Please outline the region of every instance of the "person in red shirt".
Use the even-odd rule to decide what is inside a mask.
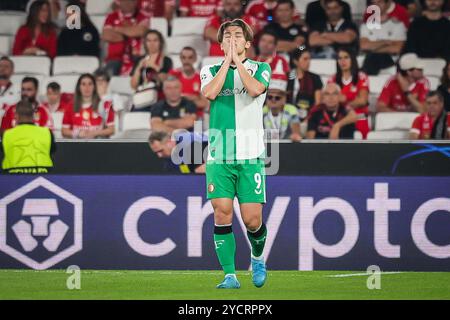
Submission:
[[[217,14],[212,15],[208,20],[206,24],[204,32],[204,36],[205,40],[209,41],[210,45],[209,56],[224,56],[224,54],[219,43],[217,39],[217,34],[219,29],[223,22],[228,21],[235,19],[241,19],[245,21],[252,29],[255,35],[259,30],[256,19],[251,16],[243,14],[243,8],[241,0],[223,0],[223,12],[221,15]],[[248,55],[252,56],[252,51],[251,49],[247,51]]]
[[[11,79],[14,73],[14,63],[9,57],[3,56],[0,59],[0,113],[1,115],[1,110],[5,108],[9,105],[14,104],[20,100],[20,87],[12,82]]]
[[[175,0],[138,0],[138,10],[145,16],[149,18],[154,17],[165,17],[169,20],[173,13],[175,6]],[[114,0],[113,7],[113,11],[119,10],[120,6],[120,0]]]
[[[137,0],[120,0],[120,9],[107,16],[101,36],[102,40],[108,43],[108,53],[106,59],[107,64],[106,68],[112,75],[129,75],[132,70],[135,60],[141,55],[143,50],[142,43],[142,38],[148,29],[149,21],[147,17],[140,13],[137,7]]]
[[[265,31],[259,35],[258,47],[259,55],[255,59],[256,61],[265,62],[269,64],[271,68],[273,74],[282,74],[287,75],[290,70],[289,65],[285,58],[277,54],[276,50],[277,46],[277,35],[269,31]]]
[[[53,120],[49,110],[44,106],[39,104],[37,100],[37,96],[39,83],[37,79],[32,77],[26,77],[22,80],[21,91],[21,96],[22,100],[28,100],[32,104],[35,111],[34,116],[34,123],[39,126],[43,127],[47,127],[53,131]],[[5,131],[16,126],[16,105],[12,105],[7,107],[4,115],[2,119],[1,124],[0,130],[3,135],[4,130]]]
[[[61,93],[61,87],[57,82],[52,82],[47,85],[47,101],[43,104],[51,113],[56,112],[65,112],[67,109],[72,107],[73,103],[73,94],[65,93]]]
[[[397,20],[402,22],[405,26],[407,28],[409,27],[410,23],[410,17],[407,9],[401,5],[397,3],[396,3],[392,0],[383,0],[386,2],[386,6],[388,6],[388,9],[387,14],[389,18],[393,18]],[[373,11],[366,12],[368,11],[366,9],[363,19],[365,24],[368,20],[374,13]]]
[[[82,74],[78,81],[76,87],[73,107],[66,110],[63,117],[62,134],[65,138],[71,138],[75,139],[79,138],[84,139],[106,138],[113,135],[115,131],[115,126],[114,121],[115,115],[111,101],[106,101],[102,102],[97,92],[96,83],[94,76],[90,74]]]
[[[410,140],[425,139],[436,139],[440,140],[445,139],[450,139],[450,113],[447,113],[444,108],[444,99],[440,92],[436,91],[432,91],[428,93],[426,100],[426,111],[420,115],[414,120],[410,133]]]
[[[399,71],[396,76],[390,78],[385,85],[378,99],[377,106],[376,105],[377,112],[391,112],[395,111],[404,112],[417,112],[421,113],[425,112],[425,102],[426,96],[429,90],[429,82],[423,75],[423,64],[416,54],[409,53],[402,56],[399,61]]]
[[[25,25],[24,25],[19,28],[15,37],[13,48],[13,55],[25,55],[42,56],[46,55],[53,59],[56,55],[57,49],[57,38],[56,29],[51,20],[50,7],[48,1],[43,0],[39,0],[32,3]]]
[[[353,109],[358,116],[358,120],[356,123],[356,129],[360,132],[365,140],[370,130],[368,121],[369,107],[369,83],[368,76],[359,70],[356,54],[350,48],[340,48],[337,53],[337,73],[329,79],[329,82],[335,83],[339,85],[341,89],[340,102],[345,105],[347,109]]]
[[[221,10],[222,0],[181,0],[179,9],[181,17],[209,17],[214,14]]]
[[[202,95],[200,90],[201,86],[200,73],[195,69],[194,65],[197,60],[197,54],[194,48],[190,47],[184,47],[180,53],[180,58],[182,65],[182,67],[178,69],[174,69],[169,72],[169,74],[179,79],[182,85],[182,96],[191,101],[197,106],[197,118],[199,119],[203,118],[204,112],[208,107],[209,103],[207,99]]]
[[[255,0],[250,2],[246,8],[245,13],[250,16],[254,17],[257,20],[259,29],[264,28],[268,23],[272,22],[275,18],[275,9],[277,5],[277,0]]]

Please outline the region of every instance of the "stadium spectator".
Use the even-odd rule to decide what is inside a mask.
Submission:
[[[259,35],[258,48],[259,55],[255,59],[256,61],[265,62],[269,64],[271,68],[273,74],[282,74],[286,75],[290,72],[289,64],[283,56],[277,54],[276,50],[278,41],[277,36],[275,33],[268,31],[264,31]]]
[[[112,102],[113,108],[117,107],[120,105],[125,105],[127,98],[122,97],[118,94],[114,93],[110,93],[109,88],[109,84],[111,79],[108,73],[103,69],[98,69],[93,73],[96,83],[97,93],[100,98],[100,105],[105,104]]]
[[[15,37],[13,48],[13,55],[23,55],[42,56],[46,55],[53,59],[56,55],[57,51],[57,39],[56,28],[51,19],[50,8],[48,1],[44,0],[37,0],[31,5],[29,14],[28,14],[25,25],[24,25],[19,28]]]
[[[201,174],[205,174],[205,151],[207,150],[208,140],[204,136],[193,133],[189,133],[185,132],[174,136],[174,140],[166,131],[153,131],[151,134],[148,141],[150,148],[159,158],[164,159],[164,171],[169,172],[178,172],[184,174],[193,174],[191,173]]]
[[[32,104],[34,111],[34,123],[39,126],[43,127],[47,127],[53,130],[53,120],[51,115],[48,109],[37,101],[38,90],[39,88],[39,83],[37,79],[33,77],[26,77],[22,79],[21,90],[21,100],[28,100]],[[2,133],[8,129],[12,128],[16,126],[16,105],[11,105],[6,108],[5,113],[2,119],[0,131]]]
[[[142,45],[142,39],[148,28],[149,22],[148,18],[138,11],[137,4],[137,0],[119,0],[120,5],[119,10],[109,14],[106,19],[102,32],[101,39],[108,43],[108,53],[106,59],[106,69],[113,75],[129,75],[137,58],[141,55]]]
[[[390,17],[402,22],[404,24],[405,28],[409,28],[410,22],[410,17],[408,12],[406,8],[400,4],[395,2],[392,0],[387,0],[386,7],[387,5],[387,15]],[[365,23],[373,13],[374,12],[368,12],[366,11],[363,18],[364,22]]]
[[[114,134],[115,130],[115,125],[114,121],[115,115],[111,101],[102,102],[97,92],[96,82],[94,76],[90,74],[82,74],[78,80],[76,85],[74,101],[72,108],[67,109],[64,114],[62,128],[62,134],[64,138],[83,139],[108,138]]]
[[[79,29],[75,28],[69,29],[66,25],[61,31],[58,37],[57,52],[58,56],[70,56],[74,55],[83,56],[93,56],[100,57],[100,36],[96,28],[90,19],[84,8],[78,0],[72,0],[67,6],[77,5],[80,9],[81,28]],[[67,13],[67,18],[76,13]]]
[[[61,91],[61,86],[56,82],[51,82],[47,85],[46,94],[47,102],[42,104],[52,113],[57,112],[64,112],[72,107],[73,103],[73,94],[63,93]]]
[[[276,6],[275,13],[276,21],[273,22],[267,25],[265,29],[272,32],[278,36],[277,51],[288,53],[306,43],[307,35],[302,26],[296,24],[294,20],[295,14],[295,3],[291,0],[278,0],[278,5]]]
[[[302,46],[292,52],[291,56],[291,60],[296,67],[290,72],[288,82],[288,97],[287,101],[297,107],[300,120],[303,121],[307,118],[309,111],[317,104],[321,103],[321,93],[323,86],[320,76],[309,71],[311,59],[310,51],[306,47]]]
[[[444,107],[446,111],[450,112],[450,61],[448,61],[445,66],[441,77],[441,83],[438,88],[437,90],[440,92],[443,97],[444,101]]]
[[[200,73],[195,69],[194,65],[197,61],[197,54],[195,49],[191,47],[185,47],[180,53],[180,60],[182,64],[182,67],[178,69],[174,69],[169,72],[169,74],[177,78],[181,82],[182,86],[182,96],[191,101],[196,105],[197,109],[197,118],[202,119],[205,111],[209,106],[209,101],[201,94],[200,87],[201,89]]]
[[[20,88],[16,88],[18,87],[12,83],[11,78],[14,72],[14,65],[13,61],[9,58],[5,56],[0,57],[0,110],[6,108],[6,106],[14,104],[20,100]]]
[[[196,119],[196,108],[195,104],[182,96],[181,91],[181,82],[176,78],[170,75],[166,81],[165,79],[163,86],[165,99],[159,101],[149,108],[151,115],[151,129],[158,131],[164,131],[170,133],[178,129],[185,129],[191,131],[193,130],[194,123]]]
[[[444,100],[441,94],[437,91],[432,91],[427,94],[426,103],[426,111],[420,115],[414,120],[410,133],[410,140],[425,139],[438,139],[436,140],[450,139],[450,113],[447,113],[444,107]]]
[[[52,20],[57,26],[63,26],[65,23],[65,5],[67,1],[65,0],[47,0],[50,6],[50,12]],[[26,12],[29,13],[30,11],[31,6],[36,0],[30,0],[27,5],[26,8]]]
[[[348,110],[339,102],[341,93],[340,87],[334,83],[329,83],[325,85],[322,94],[322,99],[323,103],[318,106],[312,113],[308,121],[308,127],[306,137],[308,139],[353,139],[355,128],[354,124],[357,120],[357,115],[354,110],[350,109]]]
[[[180,0],[180,6],[179,8],[180,12],[180,16],[185,17],[209,17],[214,14],[221,10],[222,0]]]
[[[312,28],[315,24],[325,24],[327,21],[327,17],[325,7],[325,0],[315,0],[317,1],[312,1],[307,5],[306,10],[305,21],[308,28]],[[345,20],[350,21],[352,20],[351,7],[346,1],[342,1],[342,5],[343,11],[342,15]]]
[[[356,53],[358,50],[358,30],[355,24],[349,20],[345,20],[343,17],[343,2],[340,0],[324,0],[325,9],[327,18],[325,22],[320,22],[311,27],[311,32],[309,36],[309,45],[313,48],[312,53],[313,58],[325,58],[334,59],[336,56],[337,47],[351,47]]]
[[[444,16],[449,17],[450,17],[450,1],[446,0],[444,2],[444,4],[442,9]],[[425,0],[419,0],[419,1],[424,13],[427,10]]]
[[[390,78],[385,85],[378,99],[377,106],[376,105],[377,112],[387,112],[398,111],[402,112],[406,111],[411,112],[417,112],[421,113],[425,111],[425,99],[429,89],[429,82],[423,75],[423,62],[414,54],[404,54],[399,61],[399,70],[396,75]]]
[[[51,156],[56,150],[56,146],[54,137],[50,129],[36,126],[33,120],[35,113],[31,102],[26,99],[20,101],[16,107],[15,121],[18,125],[14,128],[8,129],[4,134],[2,138],[1,145],[4,155],[2,166],[2,171],[12,174],[25,173],[29,174],[42,173],[48,173],[53,166]]]
[[[254,17],[244,14],[243,7],[241,0],[223,0],[223,9],[222,13],[212,15],[208,20],[205,27],[204,34],[204,39],[210,42],[209,56],[224,56],[223,52],[217,38],[218,29],[223,22],[239,18],[243,20],[250,25],[252,29],[255,34],[259,31],[257,21]],[[249,56],[253,56],[251,53],[252,50],[248,50]]]
[[[415,17],[419,14],[420,8],[417,3],[416,0],[394,0],[395,2],[396,3],[402,6],[407,9],[408,14],[410,18],[411,19]]]
[[[137,4],[139,12],[148,18],[155,17],[164,17],[168,20],[171,20],[175,10],[175,0],[138,0]],[[114,0],[113,5],[113,11],[117,11],[120,7],[120,0]]]
[[[408,31],[407,39],[404,52],[411,52],[415,53],[422,58],[442,58],[447,60],[450,59],[450,21],[442,15],[442,9],[445,0],[426,0],[426,10],[421,17],[417,17],[412,23]]]
[[[341,89],[341,94],[339,98],[340,103],[344,105],[348,109],[354,110],[358,117],[358,121],[356,123],[356,129],[360,132],[365,140],[370,130],[368,121],[369,109],[369,80],[367,75],[363,72],[359,70],[356,54],[350,49],[342,48],[338,50],[337,63],[337,73],[329,79],[329,81],[338,84]]]
[[[167,77],[168,72],[172,69],[173,64],[171,59],[164,55],[165,40],[161,33],[156,30],[148,30],[144,37],[144,42],[145,56],[141,57],[135,65],[132,71],[131,86],[134,90],[139,90],[140,87],[149,85],[150,84],[154,84],[158,91],[158,99],[162,99],[164,97],[162,89],[162,83]]]
[[[381,15],[380,28],[369,28],[367,23],[362,24],[360,28],[360,47],[366,54],[362,69],[369,75],[377,75],[381,69],[387,68],[395,65],[392,55],[399,55],[406,39],[406,28],[402,23],[394,18],[390,18],[387,13],[389,0],[372,0],[371,3],[379,7]]]
[[[275,19],[275,12],[277,5],[278,0],[252,0],[247,6],[245,10],[246,14],[253,17],[257,20],[258,24],[258,28],[261,29],[265,27],[269,23],[273,22]]]
[[[287,104],[286,98],[287,78],[285,75],[273,75],[269,85],[266,103],[264,110],[263,122],[264,128],[269,135],[269,138],[274,139],[289,139],[295,142],[299,142],[302,138],[300,132],[300,120],[298,116],[297,108],[291,104]]]

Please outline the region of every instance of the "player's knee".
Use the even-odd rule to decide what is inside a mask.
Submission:
[[[258,229],[261,225],[261,218],[257,216],[253,216],[255,217],[248,217],[244,219],[244,223],[247,229],[248,230],[253,231]]]

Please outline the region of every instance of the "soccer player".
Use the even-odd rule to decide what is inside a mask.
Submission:
[[[262,220],[262,207],[266,201],[265,186],[263,113],[263,107],[271,75],[271,67],[266,63],[246,59],[246,51],[250,48],[253,35],[251,28],[242,19],[236,19],[224,23],[220,26],[217,37],[225,56],[222,63],[203,67],[201,71],[202,94],[211,101],[208,157],[206,166],[207,196],[211,200],[214,211],[214,239],[217,256],[225,274],[224,280],[216,288],[241,288],[235,273],[235,257],[236,245],[232,228],[233,202],[236,195],[238,199],[242,218],[248,231],[247,235],[251,244],[252,281],[256,287],[262,287],[266,280],[267,274],[263,254],[267,231],[266,227]]]

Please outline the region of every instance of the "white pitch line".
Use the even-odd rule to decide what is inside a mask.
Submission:
[[[373,274],[375,273],[356,273],[352,274],[347,274],[329,275],[324,276],[327,277],[337,277],[335,278],[346,277],[363,276],[368,276]],[[380,272],[379,274],[383,275],[386,274],[398,274],[403,272]]]

